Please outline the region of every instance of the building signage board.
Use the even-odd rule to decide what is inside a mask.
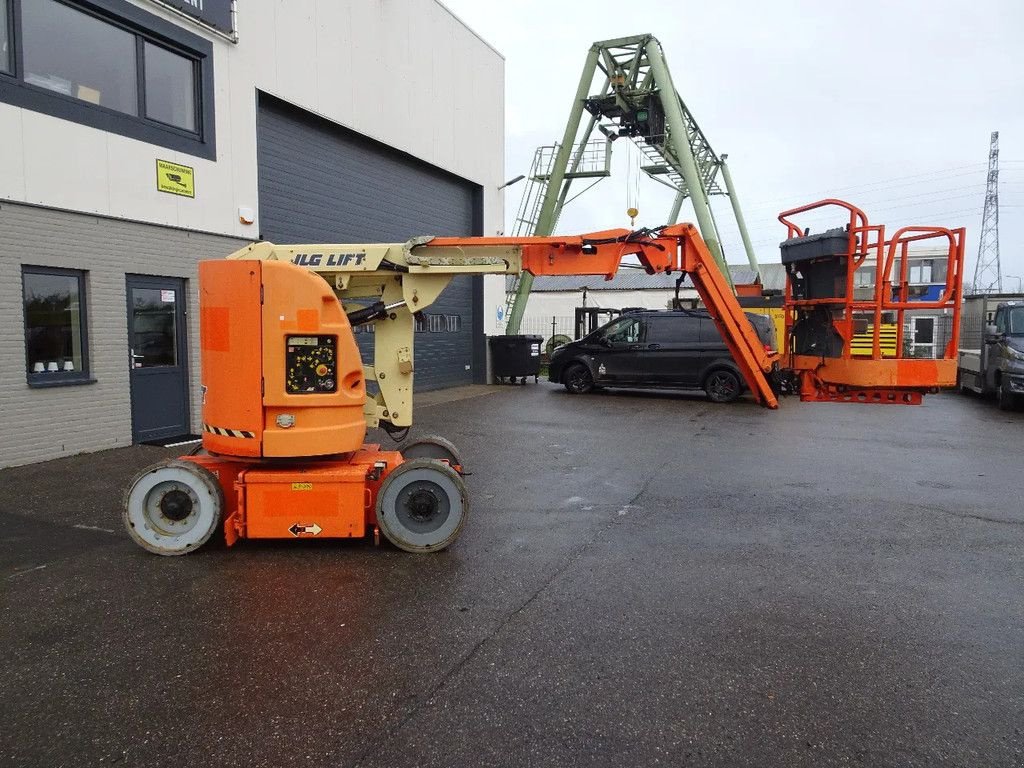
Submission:
[[[156,163],[157,169],[157,187],[158,191],[191,198],[195,198],[194,168],[158,159]]]
[[[233,32],[231,8],[233,0],[155,0],[161,4],[175,8],[219,30],[229,34]]]

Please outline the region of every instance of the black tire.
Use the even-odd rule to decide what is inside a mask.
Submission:
[[[591,392],[594,388],[594,382],[593,377],[589,369],[586,365],[579,363],[574,363],[567,368],[562,377],[563,384],[568,392],[572,394],[585,394]]]
[[[997,403],[999,410],[1004,411],[1012,411],[1016,409],[1017,405],[1017,399],[1015,395],[1009,391],[1008,382],[1008,377],[1004,376],[1001,380],[1000,384],[996,391]]]
[[[454,444],[442,437],[433,435],[428,435],[416,439],[400,447],[399,450],[405,460],[409,461],[422,458],[443,461],[454,467],[461,467],[463,463],[460,453]]]
[[[741,394],[742,386],[738,376],[728,369],[718,369],[709,373],[705,379],[703,387],[710,401],[717,403],[727,403],[735,401]]]

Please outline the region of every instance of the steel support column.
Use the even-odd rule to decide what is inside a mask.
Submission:
[[[570,155],[576,142],[575,141],[599,59],[599,48],[593,45],[588,54],[562,140],[555,157],[548,180],[534,235],[539,236],[548,236],[552,234],[556,217],[556,205],[561,194]],[[534,278],[529,272],[522,272],[514,302],[510,310],[506,328],[506,334],[517,334],[520,326]]]
[[[738,198],[735,191],[730,171],[726,161],[727,155],[723,154],[721,158],[720,166],[727,192],[750,266],[758,277],[760,276],[759,265],[751,243]]]
[[[646,46],[647,58],[659,89],[660,97],[671,133],[671,144],[680,165],[680,170],[693,203],[697,224],[710,252],[731,286],[732,282],[724,257],[710,210],[709,202],[699,175],[679,99],[658,41],[651,37]]]

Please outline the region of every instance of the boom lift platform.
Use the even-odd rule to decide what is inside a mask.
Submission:
[[[920,391],[953,384],[944,366],[893,365],[879,356],[864,360],[846,355],[854,319],[870,305],[877,320],[883,304],[900,310],[905,303],[906,259],[901,262],[902,296],[889,299],[890,283],[875,293],[875,302],[852,302],[852,271],[868,257],[860,245],[872,232],[882,243],[883,229],[869,228],[864,224],[849,229],[842,249],[836,236],[822,250],[810,236],[790,243],[788,307],[795,346],[788,371],[778,371],[779,354],[764,348],[695,226],[687,223],[637,231],[615,229],[577,237],[473,238],[420,238],[397,244],[287,245],[255,243],[222,260],[199,263],[204,453],[158,464],[138,474],[125,495],[124,519],[131,537],[146,550],[163,555],[181,555],[201,547],[220,526],[229,546],[244,538],[357,538],[380,533],[406,552],[434,552],[449,546],[461,532],[469,507],[459,451],[442,438],[423,438],[394,451],[364,443],[368,426],[399,434],[412,425],[414,315],[429,308],[456,274],[615,275],[623,258],[634,257],[650,273],[689,274],[756,401],[767,408],[778,408],[777,392],[796,387],[805,399],[841,399],[843,388],[886,393],[876,402],[920,402]],[[362,365],[352,327],[374,323],[374,365]],[[950,235],[953,288],[948,297],[958,305],[963,234]],[[889,275],[894,249],[926,232],[901,230],[888,246]]]
[[[787,227],[787,240],[781,244],[782,260],[787,272],[785,299],[788,354],[789,385],[803,400],[900,404],[920,404],[924,393],[955,386],[961,309],[965,229],[913,226],[903,227],[887,240],[884,225],[871,225],[862,209],[840,200],[827,199],[780,213],[779,220]],[[917,310],[951,312],[952,330],[941,357],[934,359],[907,357],[902,353],[906,313]],[[931,301],[912,300],[909,294],[908,270],[911,244],[930,240],[942,242],[946,245],[945,284],[938,299]],[[846,220],[845,226],[812,235],[798,226],[794,219],[808,212],[838,209]],[[896,356],[882,355],[881,334],[883,322],[897,325]],[[854,335],[871,331],[871,354],[860,354],[853,343]],[[856,280],[858,269],[866,279]]]

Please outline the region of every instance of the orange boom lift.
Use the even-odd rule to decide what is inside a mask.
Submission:
[[[611,280],[625,257],[634,257],[650,273],[688,273],[759,404],[775,409],[779,392],[796,388],[804,399],[865,399],[880,402],[920,402],[920,392],[951,384],[945,366],[894,366],[879,355],[863,360],[845,354],[863,303],[823,294],[818,285],[828,268],[833,294],[842,282],[851,290],[853,265],[863,263],[862,227],[850,227],[842,254],[799,251],[791,262],[787,306],[793,340],[789,370],[779,371],[779,355],[764,348],[694,225],[680,224],[647,231],[611,230],[575,237],[511,238],[420,238],[396,244],[277,245],[257,242],[220,261],[203,261],[199,271],[204,453],[157,464],[138,474],[125,495],[124,518],[129,533],[143,548],[161,555],[181,555],[198,549],[220,528],[229,546],[244,538],[362,537],[381,533],[401,550],[427,553],[448,547],[460,533],[470,508],[458,449],[442,438],[422,438],[391,451],[364,442],[367,428],[379,427],[394,435],[412,426],[414,315],[427,309],[456,274],[602,275]],[[373,365],[362,364],[352,328],[373,324]],[[878,328],[880,305],[905,305],[906,257],[901,264],[903,294],[892,299],[888,283],[871,305]],[[948,298],[958,305],[960,267]],[[957,251],[950,259],[962,265],[962,230]],[[827,350],[812,343],[820,335],[830,340]],[[900,232],[888,246],[908,241]]]

